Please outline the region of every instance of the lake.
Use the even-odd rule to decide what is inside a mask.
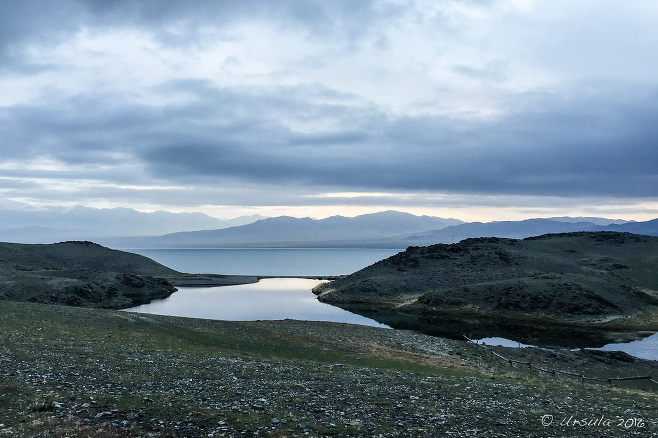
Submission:
[[[248,320],[293,319],[340,322],[386,327],[373,319],[358,315],[318,301],[311,290],[319,281],[306,279],[275,278],[262,280],[257,284],[203,288],[181,288],[169,298],[127,310],[139,312],[212,319],[237,320]],[[323,276],[349,274],[399,252],[397,249],[324,248],[247,248],[243,249],[141,249],[129,251],[144,255],[167,266],[182,272],[273,276]],[[569,335],[574,346],[590,347],[592,342],[601,342],[596,346],[603,346],[605,342],[589,340],[587,332],[584,337],[557,333],[554,327],[543,330],[534,326],[533,330],[485,325],[481,327],[474,327],[461,321],[434,322],[426,327],[403,320],[400,325],[392,323],[393,327],[413,329],[433,335],[461,339],[462,334],[481,332],[479,338],[494,338],[511,346],[518,345],[517,341],[506,341],[515,334],[538,332],[527,339],[518,339],[523,343],[534,344],[533,340],[556,336],[564,341]],[[636,357],[658,360],[658,333],[638,341],[623,343],[609,343],[601,349],[623,351]]]
[[[611,343],[599,348],[593,349],[608,351],[621,351],[633,356],[640,358],[652,360],[658,360],[658,332],[643,339],[624,343]],[[531,346],[504,338],[495,337],[476,340],[480,343],[484,343],[488,345],[498,345],[508,347],[514,347],[523,348]]]
[[[290,319],[320,321],[339,322],[382,327],[389,327],[373,320],[318,301],[310,290],[321,282],[317,280],[290,278],[270,278],[251,284],[215,287],[182,287],[168,298],[130,309],[126,311],[154,314],[222,320],[275,320]]]
[[[600,348],[601,350],[612,351],[622,351],[630,355],[641,358],[654,360],[658,360],[658,332],[641,340],[624,343],[619,343],[609,344]]]
[[[217,249],[132,249],[128,251],[146,256],[175,270],[190,273],[208,273],[238,275],[281,276],[325,276],[350,274],[387,257],[402,251],[399,249],[325,248],[254,248],[234,249],[219,248]]]

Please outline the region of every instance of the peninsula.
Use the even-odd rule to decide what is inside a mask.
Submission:
[[[318,286],[313,290],[321,301],[395,325],[399,321],[437,321],[445,325],[447,320],[487,322],[576,327],[616,330],[658,331],[658,238],[617,232],[578,232],[561,234],[549,234],[520,240],[501,238],[483,238],[467,239],[455,244],[440,244],[423,247],[413,247],[350,275]]]

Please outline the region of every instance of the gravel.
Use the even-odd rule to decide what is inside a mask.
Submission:
[[[237,322],[211,321],[17,303],[0,303],[0,436],[51,437],[376,437],[643,436],[657,436],[658,392],[583,383],[546,377],[524,367],[513,367],[473,344],[432,337],[413,332],[340,324],[297,321]],[[586,359],[577,354],[567,360],[586,367]],[[550,354],[534,351],[537,360],[552,360]],[[498,353],[523,354],[522,350],[498,349]],[[632,367],[621,371],[632,373],[640,368]],[[643,360],[637,367],[652,367]],[[616,363],[605,364],[609,371]]]

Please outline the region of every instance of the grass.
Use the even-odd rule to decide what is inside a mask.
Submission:
[[[412,371],[441,372],[444,368],[427,362],[418,363],[418,355],[384,350],[354,353],[356,348],[349,345],[337,346],[316,337],[277,330],[271,324],[255,322],[233,322],[171,317],[123,312],[12,302],[0,302],[0,329],[5,335],[5,342],[15,342],[39,345],[43,349],[65,349],[83,358],[101,346],[109,350],[116,349],[122,351],[184,351],[188,353],[284,360],[294,361],[307,360],[324,363],[342,362],[353,365]],[[286,322],[277,324],[285,327]]]
[[[642,417],[648,424],[641,432],[657,432],[658,397],[651,393],[547,379],[521,367],[511,368],[468,344],[383,329],[342,324],[287,321],[233,322],[180,318],[91,309],[0,301],[0,432],[0,436],[292,436],[437,436],[449,431],[467,437],[474,429],[488,430],[488,436],[543,436],[547,431],[538,420],[543,415],[574,411],[580,415],[606,414]],[[580,436],[597,436],[624,431],[591,428],[577,431]],[[549,431],[568,436],[572,429],[560,426]]]

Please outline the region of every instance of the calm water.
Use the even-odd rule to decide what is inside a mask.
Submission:
[[[616,344],[609,344],[601,348],[601,350],[614,351],[622,351],[633,356],[646,359],[658,360],[658,332],[646,338],[638,341],[633,341],[628,343]]]
[[[598,349],[599,350],[614,351],[621,351],[633,356],[640,358],[652,360],[658,360],[658,333],[657,333],[640,340],[624,343],[614,343],[608,344]],[[488,345],[497,345],[509,347],[520,347],[522,348],[530,346],[525,344],[503,338],[495,337],[490,338],[484,338],[479,340],[480,343],[484,342]]]
[[[129,309],[126,311],[154,314],[224,320],[273,320],[290,319],[320,321],[340,322],[381,327],[388,327],[373,320],[318,301],[311,290],[320,281],[305,279],[289,279],[276,278],[262,280],[257,283],[244,285],[200,288],[183,287],[166,299]]]
[[[399,252],[399,249],[390,249],[298,248],[250,248],[248,249],[130,249],[129,251],[146,256],[177,271],[192,273],[212,273],[238,275],[284,276],[321,276],[349,274]]]
[[[319,281],[303,279],[278,279],[265,279],[257,284],[206,288],[181,288],[169,298],[127,310],[148,313],[226,320],[293,319],[341,322],[388,327],[371,319],[319,302],[310,291]],[[320,276],[349,274],[401,251],[396,249],[346,249],[342,248],[298,249],[277,248],[251,249],[143,249],[130,251],[144,255],[181,272],[276,276]],[[658,333],[638,341],[605,345],[600,349],[622,351],[640,358],[658,360]],[[499,332],[495,327],[484,332],[485,343],[494,345],[518,346],[518,342],[505,338],[519,332]],[[439,334],[446,337],[461,338],[462,333],[471,333],[472,327],[460,329],[451,335]],[[404,327],[425,332],[422,328]],[[431,328],[435,331],[439,326],[435,324]],[[575,346],[589,346],[584,343]]]

